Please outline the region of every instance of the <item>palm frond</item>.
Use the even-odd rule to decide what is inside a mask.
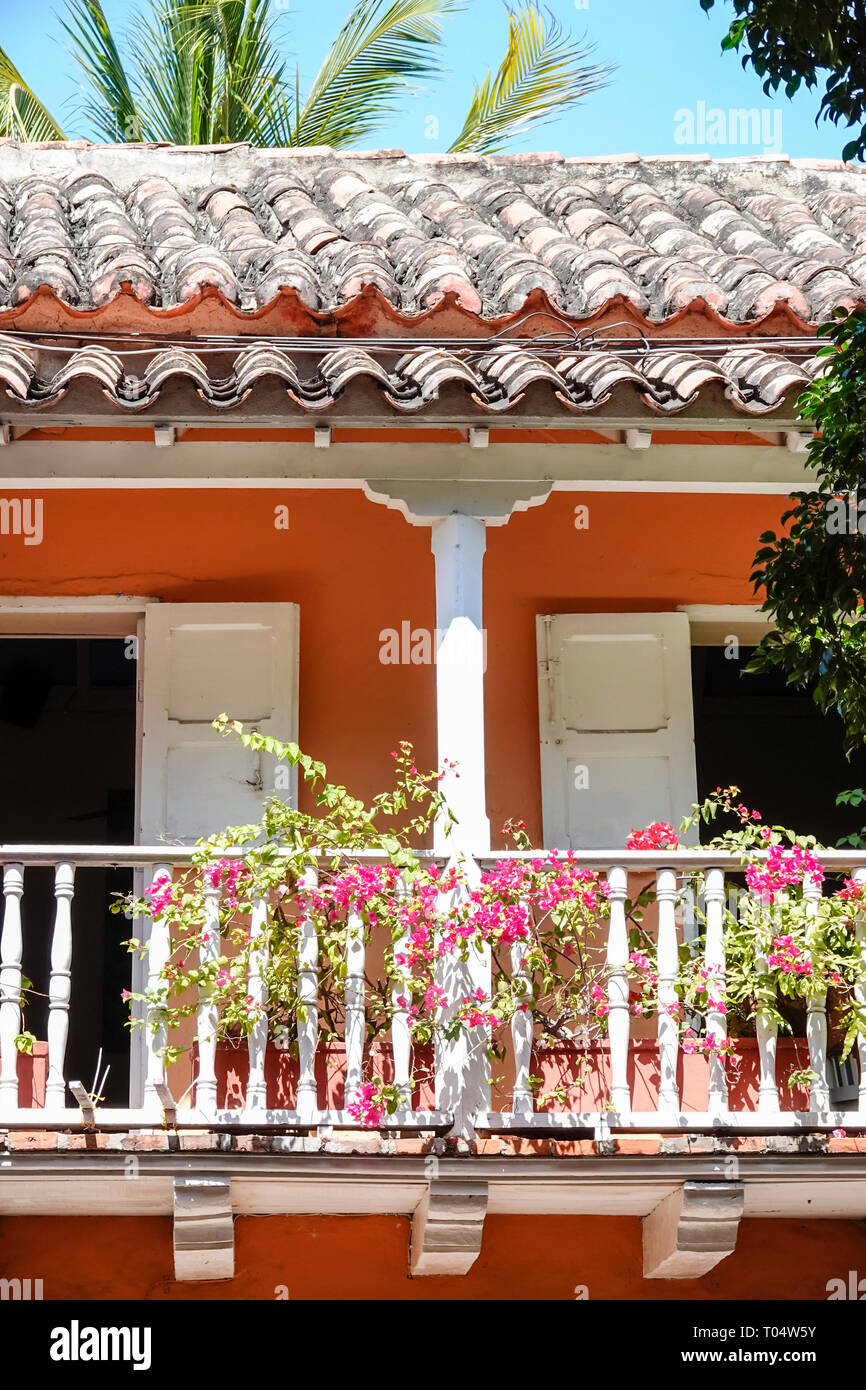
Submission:
[[[86,81],[86,96],[80,112],[88,120],[95,135],[109,142],[137,141],[142,138],[138,114],[129,81],[117,45],[99,0],[67,0],[68,17],[59,21],[71,42],[72,55]]]
[[[269,10],[269,0],[250,0],[246,6],[236,7],[235,26],[226,30],[224,41],[226,65],[223,138],[229,140],[256,139],[264,106],[274,91],[283,89],[282,78],[284,64],[279,55],[275,34],[276,22]]]
[[[269,143],[304,145],[328,144],[340,149],[360,140],[384,124],[396,108],[396,98],[417,83],[438,75],[441,69],[436,57],[442,39],[441,18],[462,8],[464,0],[359,0],[352,10],[317,75],[293,125],[285,124],[293,107],[289,97],[272,108],[279,123],[269,129]]]
[[[25,81],[6,52],[0,47],[0,137],[16,139],[25,142],[35,142],[49,140],[62,140],[66,138],[61,127]]]
[[[129,38],[130,59],[144,138],[167,140],[181,144],[205,144],[257,139],[272,90],[280,82],[283,65],[274,42],[276,19],[267,0],[153,0],[150,15],[139,19]]]
[[[602,65],[587,65],[586,60],[592,50],[569,36],[548,9],[547,19],[535,0],[522,0],[518,10],[509,10],[509,34],[506,54],[496,74],[489,72],[483,82],[476,86],[473,100],[462,130],[450,148],[452,152],[476,151],[485,155],[497,152],[516,136],[549,122],[565,110],[576,105],[588,94],[606,85],[613,68]]]

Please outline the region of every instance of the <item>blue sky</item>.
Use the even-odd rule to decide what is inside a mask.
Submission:
[[[825,122],[815,125],[819,94],[802,92],[792,101],[766,98],[753,71],[743,72],[738,56],[719,52],[730,5],[718,6],[707,18],[697,0],[547,0],[549,7],[564,24],[596,45],[595,60],[618,65],[610,86],[556,122],[513,147],[558,150],[566,155],[707,153],[727,158],[774,150],[795,156],[839,158],[846,135]],[[499,61],[505,46],[504,0],[468,0],[466,12],[447,20],[447,78],[406,101],[401,113],[366,145],[426,152],[446,149],[462,122],[476,80]],[[6,1],[0,21],[0,43],[73,137],[88,134],[75,113],[76,81],[57,18],[62,0],[21,0],[13,7]],[[311,78],[350,7],[351,0],[278,0],[287,57],[299,61],[303,80]],[[103,0],[112,26],[121,32],[137,7],[128,0]],[[732,110],[756,112],[748,118],[730,116]]]

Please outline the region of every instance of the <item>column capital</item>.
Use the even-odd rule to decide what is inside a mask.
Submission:
[[[451,515],[458,514],[473,517],[491,526],[504,526],[515,511],[525,511],[546,501],[553,487],[551,480],[536,480],[489,482],[483,481],[372,479],[363,482],[363,491],[370,501],[398,510],[411,525],[431,526]]]

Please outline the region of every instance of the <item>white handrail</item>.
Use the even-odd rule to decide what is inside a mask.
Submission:
[[[149,867],[156,863],[189,864],[202,853],[202,846],[179,846],[163,844],[153,846],[0,844],[0,863],[22,863],[26,866],[55,866],[62,861],[74,862],[77,867]],[[669,850],[586,849],[573,852],[582,867],[600,869],[620,865],[633,872],[643,870],[720,868],[734,871],[743,869],[746,862],[741,854],[704,848]],[[812,851],[817,861],[834,872],[866,868],[866,850],[823,848]],[[546,860],[549,850],[503,851],[499,853],[485,852],[472,856],[482,869],[504,861]],[[344,850],[339,855],[347,861],[388,862],[388,855],[384,851]],[[449,857],[424,849],[413,851],[422,862],[444,864]],[[247,851],[243,846],[218,851],[225,859],[242,858]],[[335,855],[335,850],[305,850],[306,855],[326,859]],[[749,850],[749,861],[763,862],[766,851]],[[287,846],[282,852],[288,859],[298,852]],[[564,861],[568,851],[559,850],[559,857]]]

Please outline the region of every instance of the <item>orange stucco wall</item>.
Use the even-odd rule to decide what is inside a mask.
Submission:
[[[235,1220],[235,1279],[225,1282],[176,1284],[172,1278],[172,1226],[169,1218],[39,1217],[0,1218],[0,1277],[42,1278],[45,1299],[273,1299],[278,1286],[285,1285],[290,1299],[439,1300],[574,1300],[576,1286],[585,1286],[589,1299],[649,1300],[826,1300],[828,1280],[847,1277],[849,1269],[866,1275],[866,1228],[862,1222],[831,1221],[743,1220],[734,1253],[701,1280],[644,1280],[641,1276],[641,1228],[637,1217],[490,1216],[486,1219],[481,1255],[466,1277],[411,1279],[408,1274],[409,1218],[394,1216],[240,1217]]]
[[[327,762],[330,773],[365,796],[381,789],[389,775],[389,751],[400,736],[414,740],[423,765],[435,762],[434,670],[424,666],[380,664],[380,631],[409,621],[413,628],[435,628],[433,563],[429,529],[409,526],[398,513],[368,502],[358,490],[201,489],[119,491],[69,490],[44,493],[44,541],[27,547],[20,536],[0,536],[0,595],[136,594],[172,601],[293,601],[301,610],[300,727],[302,746]],[[747,603],[753,601],[748,576],[758,534],[778,521],[785,500],[777,495],[593,493],[555,493],[545,505],[514,516],[504,528],[489,528],[485,576],[485,622],[488,633],[487,725],[489,814],[495,832],[509,814],[525,818],[537,842],[541,833],[535,615],[544,612],[668,610],[682,603]],[[274,508],[282,504],[290,508],[289,530],[274,529]],[[589,528],[575,530],[575,506],[589,506]]]

